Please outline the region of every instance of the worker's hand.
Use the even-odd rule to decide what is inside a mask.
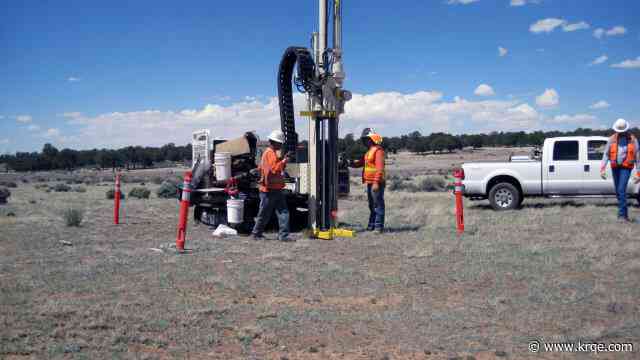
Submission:
[[[600,171],[600,175],[602,179],[606,179],[607,178],[606,173],[606,168],[601,168]]]
[[[636,173],[633,180],[635,184],[636,184],[640,183],[640,171],[638,172],[636,172]]]
[[[373,183],[372,186],[372,191],[374,192],[378,192],[380,187],[379,183]]]

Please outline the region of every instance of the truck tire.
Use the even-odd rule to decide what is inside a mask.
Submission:
[[[489,192],[489,200],[491,205],[494,210],[498,211],[511,210],[515,209],[519,207],[521,203],[522,195],[520,192],[513,184],[504,182],[505,183],[499,183],[493,186]]]

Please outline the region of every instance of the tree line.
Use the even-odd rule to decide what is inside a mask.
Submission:
[[[41,152],[18,152],[13,155],[0,155],[0,164],[5,163],[9,169],[17,171],[34,171],[64,169],[71,170],[84,167],[103,168],[124,168],[131,169],[152,167],[164,162],[174,162],[190,160],[192,156],[192,150],[191,143],[181,147],[171,143],[158,147],[130,146],[118,149],[103,149],[81,150],[66,149],[59,150],[51,144],[46,143]]]
[[[546,138],[564,136],[609,136],[614,132],[610,129],[599,129],[580,128],[570,131],[497,132],[474,134],[453,135],[441,132],[422,135],[418,130],[408,134],[394,137],[384,137],[383,146],[386,150],[392,153],[404,150],[419,154],[450,152],[467,147],[478,149],[484,147],[510,147],[541,146]],[[359,158],[366,150],[359,140],[355,138],[353,134],[348,134],[338,142],[339,152],[345,153],[348,158]],[[640,128],[632,128],[631,132],[640,138]]]
[[[191,144],[180,146],[170,143],[160,147],[130,146],[118,149],[103,149],[81,150],[66,149],[59,150],[47,142],[41,152],[18,152],[14,154],[0,155],[0,164],[6,164],[8,168],[17,171],[30,171],[64,169],[70,170],[83,167],[106,168],[124,168],[131,169],[152,167],[164,162],[190,161],[192,156]],[[562,136],[610,136],[613,130],[597,130],[586,128],[579,128],[572,131],[496,132],[477,134],[453,135],[441,132],[424,135],[417,131],[404,135],[392,137],[384,137],[383,145],[387,151],[394,153],[405,150],[418,154],[450,152],[467,147],[477,148],[488,147],[514,147],[542,145],[544,138]],[[346,134],[344,138],[338,139],[338,151],[345,154],[347,158],[353,159],[360,158],[367,149],[362,145],[361,141],[352,134]],[[640,129],[634,128],[630,131],[640,138]]]

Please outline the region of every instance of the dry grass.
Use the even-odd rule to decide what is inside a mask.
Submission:
[[[466,232],[460,237],[455,234],[451,194],[446,193],[387,191],[387,234],[359,233],[356,238],[327,241],[301,239],[295,243],[256,242],[240,237],[214,239],[208,227],[189,224],[187,246],[194,250],[190,256],[155,250],[175,241],[178,201],[151,196],[147,201],[123,200],[122,225],[112,226],[112,201],[104,198],[105,186],[88,185],[86,193],[43,192],[35,189],[31,182],[15,189],[3,211],[14,211],[17,216],[0,218],[0,358],[196,358],[301,359],[464,358],[526,358],[528,339],[535,338],[612,342],[629,341],[640,347],[640,259],[639,224],[620,225],[615,222],[615,206],[612,200],[568,201],[526,200],[521,211],[496,213],[485,203],[465,202]],[[361,185],[353,185],[351,198],[340,202],[340,219],[348,226],[361,231],[367,218],[366,196]],[[81,227],[66,227],[59,219],[60,210],[70,207],[84,210],[85,218]],[[417,160],[398,157],[390,172],[411,172]],[[422,166],[433,166],[420,174],[437,174],[436,165],[423,161]],[[616,354],[608,358],[635,358],[638,354]],[[531,358],[557,358],[556,354],[542,354]],[[130,191],[134,184],[124,183],[122,191]],[[638,208],[631,208],[631,216],[640,216]],[[159,186],[150,184],[153,193]]]

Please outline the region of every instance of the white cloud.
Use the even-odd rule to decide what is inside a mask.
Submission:
[[[557,28],[561,26],[564,32],[571,32],[590,28],[589,24],[583,21],[578,22],[574,23],[570,23],[566,20],[557,18],[547,18],[538,21],[531,25],[529,29],[531,33],[548,33],[553,32]]]
[[[607,102],[603,100],[601,100],[588,107],[591,109],[604,109],[610,107],[610,104]]]
[[[556,28],[565,24],[566,24],[566,20],[555,18],[549,18],[543,19],[538,21],[530,26],[530,32],[535,33],[543,33],[543,32],[547,33],[551,32]]]
[[[631,59],[625,60],[619,63],[613,64],[610,66],[614,68],[631,69],[636,69],[640,68],[640,56],[635,59]]]
[[[69,82],[77,82],[81,80],[81,79],[76,77],[70,76],[72,77],[68,77],[67,80]]]
[[[41,129],[39,125],[36,124],[32,124],[27,127],[27,130],[32,131],[39,131]]]
[[[601,28],[598,28],[594,30],[593,35],[595,37],[598,39],[601,39],[605,33],[605,30]]]
[[[621,26],[615,26],[606,32],[607,37],[608,36],[612,36],[623,35],[627,32],[627,29],[625,27]]]
[[[536,97],[536,104],[541,107],[546,108],[551,108],[557,106],[559,103],[559,96],[556,90],[552,88],[553,89],[547,89],[540,95]]]
[[[470,4],[481,0],[448,0],[447,4],[452,5],[460,4],[465,5]]]
[[[572,127],[595,128],[601,127],[597,117],[589,114],[580,114],[572,115],[562,114],[549,119],[547,121],[548,124],[566,125],[570,125]]]
[[[625,27],[621,26],[615,26],[610,29],[606,30],[602,28],[598,28],[593,32],[593,36],[598,39],[600,39],[604,37],[605,36],[618,36],[623,35],[627,33],[627,29]]]
[[[567,32],[571,32],[590,28],[589,24],[583,21],[580,22],[571,24],[569,22],[565,25],[563,25],[563,31]]]
[[[474,94],[480,96],[491,96],[495,95],[495,93],[492,87],[486,84],[481,84],[475,89]]]
[[[129,112],[115,112],[92,116],[83,115],[75,116],[76,125],[63,133],[58,129],[49,129],[43,135],[69,147],[80,148],[121,147],[131,145],[143,145],[158,146],[171,142],[182,144],[189,142],[192,131],[203,128],[210,128],[214,137],[235,138],[247,131],[256,131],[261,137],[280,126],[279,108],[277,98],[273,97],[254,101],[242,101],[226,105],[208,104],[201,108],[170,111],[149,110]],[[456,96],[453,100],[445,100],[442,93],[437,91],[421,91],[413,93],[383,92],[369,94],[353,94],[353,99],[347,103],[345,114],[341,117],[340,134],[359,133],[365,127],[371,127],[390,135],[397,135],[416,130],[426,133],[444,131],[452,133],[541,129],[543,118],[531,105],[519,100],[502,101],[498,100],[471,101]],[[306,101],[303,95],[295,94],[294,99],[296,113],[304,108]],[[299,119],[296,125],[302,139],[306,137],[307,128],[305,119]]]
[[[10,140],[7,138],[2,138],[4,139],[0,139],[0,145],[5,145],[10,143]]]
[[[16,115],[16,120],[19,122],[24,124],[29,123],[32,121],[32,117],[29,115],[18,115],[17,117]]]
[[[56,128],[48,128],[47,131],[42,134],[42,136],[48,138],[52,138],[59,137],[61,134],[60,130]]]
[[[502,47],[498,47],[498,52],[500,57],[501,57],[505,56],[508,52],[508,49]]]
[[[511,0],[510,2],[510,6],[516,7],[519,6],[523,6],[527,4],[537,4],[541,2],[541,0]]]
[[[602,55],[595,59],[589,64],[590,66],[597,65],[601,64],[607,61],[608,60],[608,56],[606,55]]]

